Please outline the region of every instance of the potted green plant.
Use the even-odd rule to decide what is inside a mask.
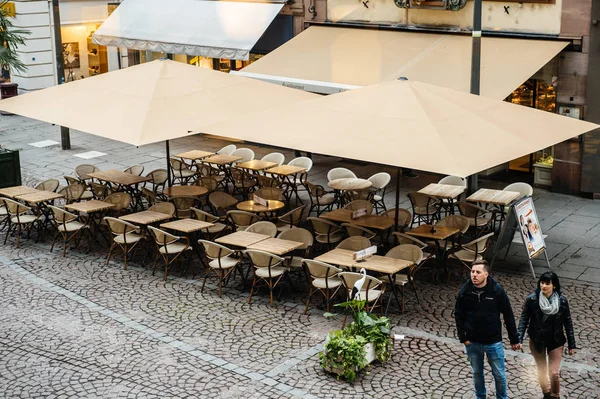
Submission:
[[[15,28],[12,21],[13,21],[8,5],[10,2],[6,0],[0,0],[0,67],[7,72],[11,70],[19,72],[25,72],[27,68],[23,61],[22,62],[18,55],[18,47],[25,44],[25,35],[32,33],[28,30]]]
[[[383,363],[389,359],[391,353],[390,320],[386,317],[378,317],[365,311],[365,301],[354,300],[336,305],[336,306],[345,308],[352,313],[354,321],[341,330],[334,330],[329,333],[324,345],[324,351],[319,354],[321,367],[352,383],[356,379],[360,371],[369,365],[372,361],[378,360]]]
[[[537,186],[547,187],[551,186],[552,182],[552,174],[553,160],[553,156],[548,154],[548,155],[544,153],[542,157],[533,165],[534,169],[534,185]]]

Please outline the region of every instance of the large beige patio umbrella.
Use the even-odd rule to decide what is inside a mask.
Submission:
[[[293,107],[282,105],[214,125],[203,124],[199,128],[206,132],[234,138],[346,158],[464,177],[552,145],[599,127],[595,124],[539,110],[415,81],[397,80],[295,103]]]
[[[216,123],[230,119],[243,120],[244,114],[279,105],[285,105],[315,97],[316,95],[298,90],[167,60],[159,60],[41,90],[0,101],[0,109],[6,111],[138,146],[186,136],[194,126]]]

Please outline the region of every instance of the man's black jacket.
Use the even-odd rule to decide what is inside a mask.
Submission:
[[[508,296],[502,287],[492,278],[488,276],[486,287],[477,290],[470,279],[465,282],[458,295],[455,310],[455,319],[460,342],[470,341],[485,344],[492,344],[502,341],[502,325],[499,317],[502,312],[511,344],[518,344],[519,340],[513,313]],[[482,291],[480,295],[475,292]]]

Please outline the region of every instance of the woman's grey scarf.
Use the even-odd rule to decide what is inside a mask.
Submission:
[[[545,295],[540,292],[539,299],[539,304],[540,308],[544,314],[544,315],[549,316],[553,315],[558,313],[559,307],[559,296],[555,291],[548,300]]]

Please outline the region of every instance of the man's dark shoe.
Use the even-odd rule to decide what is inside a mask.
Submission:
[[[417,178],[418,176],[418,175],[411,171],[412,172],[404,173],[403,175],[404,177],[411,178]]]
[[[544,392],[544,395],[542,399],[552,399],[551,393],[550,392],[546,392],[545,394]]]

